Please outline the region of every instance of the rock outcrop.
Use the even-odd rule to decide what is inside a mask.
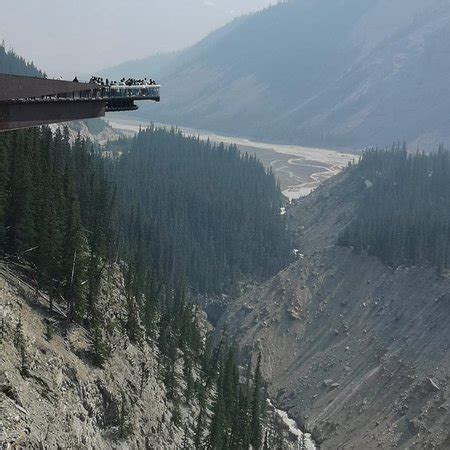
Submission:
[[[102,369],[91,364],[90,352],[91,340],[86,329],[80,326],[68,325],[56,307],[53,313],[49,311],[45,296],[36,291],[32,284],[9,265],[0,263],[1,336],[0,375],[0,445],[14,445],[26,448],[180,448],[185,438],[185,428],[176,426],[172,420],[172,406],[168,399],[157,369],[157,348],[149,342],[134,345],[120,329],[125,316],[123,278],[114,271],[104,282],[102,288],[102,319],[106,325],[105,336],[112,353]],[[189,429],[198,412],[193,406],[180,409],[181,420]]]
[[[90,119],[82,121],[76,121],[60,124],[53,124],[49,126],[54,131],[58,129],[62,130],[67,127],[69,135],[69,142],[73,143],[79,135],[83,139],[87,139],[96,144],[103,145],[110,141],[114,141],[120,138],[122,134],[111,127],[105,120],[99,118],[97,119]]]

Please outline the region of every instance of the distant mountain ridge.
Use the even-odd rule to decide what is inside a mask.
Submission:
[[[426,3],[420,0],[340,0],[334,1],[299,0],[284,2],[258,13],[238,19],[211,34],[196,45],[180,53],[125,63],[118,67],[127,75],[154,74],[163,85],[161,105],[143,105],[138,113],[142,118],[264,140],[341,148],[359,148],[371,145],[385,146],[400,138],[411,146],[432,149],[440,143],[450,144],[450,134],[448,125],[450,89],[446,76],[450,68],[450,1],[432,0]],[[118,72],[111,68],[105,74]]]

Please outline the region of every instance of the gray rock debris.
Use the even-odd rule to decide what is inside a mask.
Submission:
[[[114,351],[102,370],[92,366],[86,352],[89,340],[84,329],[72,325],[65,334],[59,331],[58,324],[53,321],[54,335],[48,342],[45,338],[45,331],[49,316],[47,309],[28,303],[30,297],[28,287],[2,270],[0,262],[0,304],[8,313],[0,359],[0,448],[14,445],[25,448],[85,448],[106,449],[117,448],[140,449],[144,448],[173,449],[181,447],[185,432],[172,424],[171,404],[166,397],[164,386],[158,376],[155,347],[147,343],[137,347],[132,344],[118,326],[109,328],[114,331],[106,337]],[[102,291],[105,295],[99,303],[104,321],[119,323],[126,314],[123,280],[116,269],[102,285]],[[20,370],[21,364],[20,355],[13,343],[14,328],[20,316],[22,321],[29,370],[26,376]],[[198,406],[194,404],[189,408],[181,408],[181,419],[192,431],[194,419],[198,413]],[[141,365],[145,360],[149,375],[141,394]],[[126,437],[121,434],[121,421],[132,432]]]

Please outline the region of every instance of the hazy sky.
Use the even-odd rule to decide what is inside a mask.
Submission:
[[[0,40],[3,39],[20,54],[51,74],[68,76],[77,73],[89,73],[127,60],[148,56],[155,53],[179,49],[194,43],[211,31],[240,15],[256,10],[276,2],[276,0],[97,0],[1,0],[0,29]]]

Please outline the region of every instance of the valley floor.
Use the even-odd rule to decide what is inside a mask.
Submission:
[[[352,161],[358,157],[354,154],[344,153],[330,149],[312,148],[300,146],[258,142],[238,137],[220,135],[210,132],[188,128],[180,127],[184,134],[197,136],[201,139],[217,143],[223,143],[228,145],[236,144],[241,151],[255,154],[266,167],[271,167],[279,182],[284,195],[290,200],[297,199],[307,195],[324,181],[337,174]],[[135,135],[140,128],[148,126],[150,122],[118,119],[115,116],[114,120],[108,120],[110,126],[114,129],[128,135]],[[172,126],[165,124],[155,124],[159,126],[170,128]]]

